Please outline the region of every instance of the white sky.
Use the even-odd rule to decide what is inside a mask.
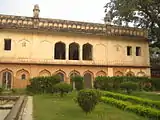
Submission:
[[[50,18],[61,19],[69,20],[82,21],[90,22],[103,23],[104,11],[104,5],[110,0],[0,0],[0,14],[14,15],[23,16],[33,16],[33,7],[35,4],[39,4],[40,10],[40,17]]]

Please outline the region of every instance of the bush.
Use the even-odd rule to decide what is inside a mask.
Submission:
[[[137,86],[138,88],[137,83],[129,82],[125,82],[120,84],[120,88],[126,90],[126,91],[129,95],[133,90],[137,90]]]
[[[4,87],[0,87],[0,95],[1,95],[4,89],[2,88]]]
[[[131,103],[122,101],[121,100],[117,100],[112,98],[105,97],[101,97],[101,101],[105,103],[112,104],[110,105],[115,106],[120,109],[133,112],[137,114],[138,115],[143,116],[149,118],[153,120],[159,120],[160,118],[160,111],[156,109],[152,109],[154,108],[138,105],[132,105]]]
[[[105,91],[104,93],[103,91],[103,95],[109,97],[120,100],[127,101],[128,101],[134,104],[140,104],[146,106],[153,107],[159,109],[160,109],[160,101],[153,101],[148,99],[144,99],[139,97],[126,95],[117,93],[109,92]]]
[[[68,92],[72,91],[72,86],[66,83],[62,82],[60,83],[59,83],[54,86],[54,90],[58,93],[60,93],[60,96],[63,97],[65,93],[70,93]]]
[[[94,87],[95,89],[106,90],[112,90],[113,86],[113,84],[111,80],[112,79],[108,79],[111,77],[102,76],[98,76],[97,78],[96,76],[94,83]]]
[[[92,110],[93,112],[93,110],[98,103],[100,99],[101,95],[101,94],[98,90],[88,89],[83,89],[85,90],[80,90],[78,93],[78,97],[77,95],[76,101],[83,111],[87,114],[91,112]]]
[[[152,78],[151,81],[152,85],[155,89],[155,90],[159,91],[160,89],[160,78]]]
[[[27,92],[34,93],[34,94],[37,93],[53,93],[54,91],[53,86],[58,83],[60,83],[60,77],[56,75],[57,76],[47,76],[43,77],[45,76],[41,77],[35,77],[31,79],[30,80],[30,85],[27,86]]]
[[[75,89],[78,90],[80,90],[84,88],[83,83],[83,77],[79,76],[75,76],[71,78],[71,83],[75,85]]]

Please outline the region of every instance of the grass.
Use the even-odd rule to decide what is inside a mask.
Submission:
[[[79,120],[147,120],[144,118],[136,115],[136,114],[123,111],[119,109],[103,103],[98,104],[95,109],[91,114],[86,115],[74,101],[74,99],[73,101],[74,95],[72,94],[68,94],[70,95],[66,96],[63,98],[58,97],[54,95],[35,95],[33,100],[34,104],[34,120],[76,120],[74,119]]]

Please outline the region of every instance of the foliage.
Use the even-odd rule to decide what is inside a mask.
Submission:
[[[53,86],[58,83],[60,83],[60,79],[59,76],[45,76],[45,77],[43,76],[41,77],[35,77],[30,80],[30,85],[27,86],[27,91],[35,94],[36,93],[50,93],[54,92]]]
[[[0,93],[1,95],[4,89],[3,87],[0,87]]]
[[[100,99],[101,95],[99,91],[98,90],[88,89],[84,89],[79,91],[77,96],[76,101],[78,104],[86,114],[87,114],[93,111],[93,110],[98,103]]]
[[[108,78],[110,77],[103,76],[99,76],[95,78],[94,84],[94,88],[102,90],[111,90],[113,86],[111,79]]]
[[[72,85],[73,83],[75,85],[75,89],[78,90],[80,90],[84,88],[83,83],[83,77],[82,77],[78,75],[71,78]]]
[[[107,76],[99,76],[95,78],[94,84],[94,88],[102,90],[106,90],[110,91],[110,90],[114,91],[118,91],[120,88],[121,83],[128,82],[137,83],[139,90],[152,90],[155,84],[154,82],[156,81],[152,80],[152,78],[142,77],[134,77],[120,76],[122,77],[118,76],[109,77]],[[150,85],[151,88],[147,89],[147,86],[144,86],[148,84],[147,83],[151,83],[151,87]],[[158,86],[159,88],[160,86],[158,83],[157,86],[155,87],[157,90]]]
[[[160,78],[152,78],[151,81],[152,85],[154,86],[156,90],[160,90]]]
[[[130,82],[124,82],[120,84],[120,88],[126,90],[126,91],[129,95],[133,90],[136,90],[138,86],[137,87],[137,83],[132,82],[128,81]]]
[[[160,119],[160,111],[156,109],[149,107],[138,105],[132,105],[131,103],[120,100],[118,100],[111,98],[105,97],[101,97],[101,101],[106,102],[104,103],[111,104],[113,106],[115,106],[120,109],[133,112],[137,114],[138,115],[146,117],[151,119],[158,120]]]
[[[54,90],[58,93],[60,93],[60,96],[63,97],[65,93],[70,93],[68,92],[72,91],[72,86],[66,83],[62,82],[60,83],[59,83],[54,86]]]
[[[140,104],[146,106],[154,107],[155,108],[160,109],[160,101],[155,101],[151,100],[138,97],[126,95],[118,93],[108,92],[109,91],[104,91],[103,94],[105,96],[120,100],[127,101],[128,101],[134,104]]]
[[[124,25],[128,26],[129,24],[133,24],[134,27],[139,27],[149,29],[149,39],[155,42],[155,43],[157,47],[160,46],[160,8],[160,4],[159,0],[121,0],[109,0],[111,1],[107,3],[105,7],[106,16],[105,18],[105,22],[106,20],[112,22],[114,23],[112,24],[120,25],[120,26]]]

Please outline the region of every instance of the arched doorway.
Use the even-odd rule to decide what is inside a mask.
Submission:
[[[59,42],[55,44],[55,54],[54,58],[57,59],[63,59],[64,61],[66,52],[65,50],[66,48],[64,43],[60,42]]]
[[[123,76],[123,73],[119,71],[117,71],[116,73],[115,71],[115,76]]]
[[[92,60],[92,50],[93,46],[91,44],[87,43],[88,44],[84,44],[83,47],[83,60]]]
[[[79,44],[75,43],[71,43],[69,46],[69,60],[79,60]]]
[[[5,89],[10,89],[11,87],[12,80],[12,76],[11,72],[7,71],[6,71],[2,73],[2,87],[3,85]]]
[[[91,73],[85,73],[84,76],[84,88],[92,88],[92,77]]]

